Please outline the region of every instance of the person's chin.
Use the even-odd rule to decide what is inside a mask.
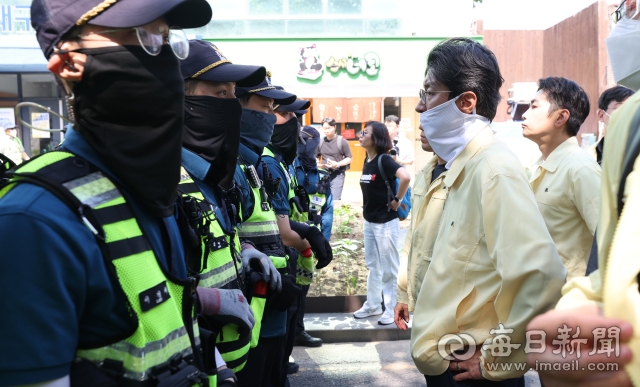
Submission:
[[[428,152],[434,152],[432,148],[431,149],[430,145],[422,143],[421,148],[422,146],[423,151]]]

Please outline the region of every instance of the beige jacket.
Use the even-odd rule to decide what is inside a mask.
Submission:
[[[453,162],[444,180],[444,186],[450,187],[433,252],[432,260],[416,302],[411,337],[411,353],[418,370],[427,375],[443,374],[450,364],[438,352],[438,343],[446,344],[445,334],[469,334],[478,345],[496,336],[490,331],[502,323],[506,329],[514,329],[509,335],[512,345],[520,345],[519,349],[509,351],[508,356],[493,356],[490,351],[483,351],[481,361],[484,377],[491,380],[500,380],[521,376],[526,372],[510,369],[487,370],[502,363],[526,363],[525,342],[525,328],[532,318],[552,308],[560,297],[560,290],[565,282],[566,272],[536,204],[526,173],[517,158],[502,141],[495,139],[489,125],[473,139]]]
[[[623,159],[632,120],[640,106],[640,93],[636,93],[620,108],[614,112],[607,132],[602,167],[602,184],[599,217],[597,230],[599,270],[592,273],[589,277],[575,278],[563,288],[563,296],[557,306],[558,309],[568,309],[591,303],[602,306],[606,316],[623,319],[633,325],[634,333],[629,345],[633,355],[632,361],[624,367],[636,387],[640,387],[640,294],[638,287],[637,275],[640,271],[640,186],[640,158],[636,158],[633,171],[627,178],[624,191],[625,203],[621,217],[618,217],[617,195],[623,166]]]
[[[431,261],[433,249],[441,219],[448,190],[443,188],[443,182],[447,172],[446,170],[430,184],[432,175],[439,158],[435,155],[417,175],[412,190],[412,197],[411,224],[407,232],[399,270],[398,279],[397,302],[407,304],[410,312],[414,311],[415,302],[418,296],[425,275]]]
[[[568,272],[567,281],[577,276],[585,276],[589,256],[593,242],[593,238],[597,224],[601,179],[601,169],[595,160],[586,152],[580,148],[575,137],[571,137],[556,148],[544,161],[541,157],[535,164],[539,166],[535,171],[531,181],[531,185],[538,205],[550,234],[554,241],[559,254]]]

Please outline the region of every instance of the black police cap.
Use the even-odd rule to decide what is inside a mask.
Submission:
[[[259,85],[251,87],[236,87],[235,92],[236,97],[249,93],[254,93],[274,100],[274,105],[287,105],[293,103],[296,99],[296,95],[285,91],[281,87],[273,86],[268,78],[265,78]]]
[[[251,87],[259,84],[266,78],[266,70],[263,66],[240,65],[232,64],[213,43],[207,41],[197,40],[189,40],[189,55],[185,60],[181,61],[181,71],[184,79],[191,79],[221,82],[236,82],[236,87]]]
[[[207,1],[203,0],[34,0],[31,7],[31,22],[42,50],[47,58],[51,56],[54,48],[65,34],[75,26],[80,26],[86,24],[98,25],[110,28],[127,28],[145,25],[164,15],[168,25],[184,28],[195,28],[203,26],[210,22],[212,17],[212,10]]]

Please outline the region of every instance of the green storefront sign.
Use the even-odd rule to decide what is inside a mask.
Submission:
[[[227,39],[205,38],[214,43],[233,63],[240,64],[262,65],[271,71],[273,84],[292,86],[305,84],[332,87],[349,85],[358,86],[409,86],[418,88],[424,77],[427,55],[436,44],[447,38],[402,37],[400,38],[293,38]],[[482,42],[482,36],[477,36],[470,38]]]

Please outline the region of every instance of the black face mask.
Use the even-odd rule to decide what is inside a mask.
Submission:
[[[238,156],[240,139],[240,128],[242,113],[242,107],[238,99],[226,99],[207,96],[185,96],[185,122],[183,136],[183,146],[187,149],[200,156],[211,164],[206,180],[213,185],[217,185],[224,190],[228,190],[232,185],[236,162]]]
[[[286,165],[291,165],[297,156],[298,147],[297,146],[298,136],[300,125],[298,122],[296,116],[287,121],[286,123],[274,126],[274,130],[270,142],[277,147],[283,152],[283,157]]]
[[[140,202],[145,209],[155,217],[167,217],[173,215],[175,198],[180,175],[183,115],[184,83],[180,73],[179,63],[169,46],[164,46],[159,55],[154,57],[149,55],[140,46],[120,46],[101,48],[76,50],[87,55],[82,80],[74,86],[76,127],[93,149]]]

